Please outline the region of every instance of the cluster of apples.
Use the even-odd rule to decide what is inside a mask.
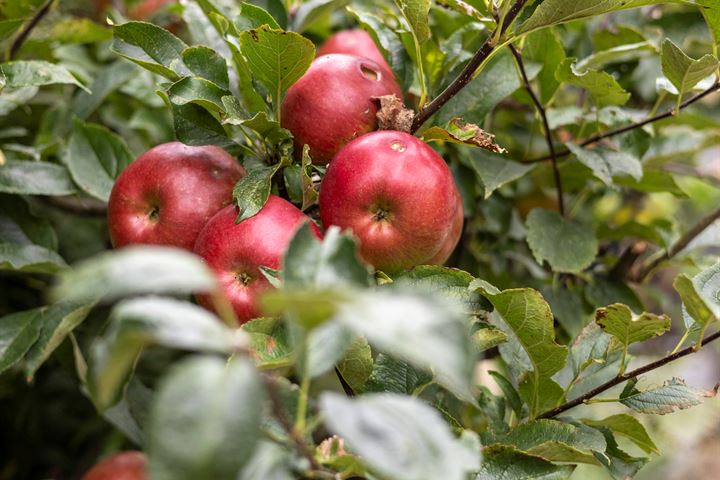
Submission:
[[[289,89],[281,107],[281,125],[293,133],[297,152],[307,143],[314,163],[329,166],[320,186],[319,207],[322,224],[351,230],[360,239],[360,257],[377,268],[391,274],[420,264],[443,264],[458,242],[463,224],[462,201],[448,166],[432,148],[414,136],[399,131],[377,131],[377,97],[393,94],[402,99],[402,93],[389,66],[369,35],[361,29],[336,33],[322,46],[307,73]],[[258,316],[257,297],[270,286],[258,267],[280,268],[281,259],[293,235],[302,223],[309,221],[317,238],[323,236],[319,228],[293,204],[273,194],[257,215],[236,224],[237,210],[231,203],[233,186],[246,172],[226,151],[214,146],[191,147],[175,142],[157,146],[143,154],[120,174],[110,196],[108,214],[110,234],[114,247],[136,244],[173,245],[193,251],[210,265],[241,322]],[[197,302],[209,308],[210,300],[200,295]]]

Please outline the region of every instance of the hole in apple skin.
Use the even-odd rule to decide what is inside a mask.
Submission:
[[[390,148],[395,151],[401,153],[405,151],[407,147],[404,143],[398,140],[395,140],[390,143]]]
[[[369,80],[379,82],[381,79],[381,73],[371,66],[363,63],[360,66],[360,70],[363,76]]]

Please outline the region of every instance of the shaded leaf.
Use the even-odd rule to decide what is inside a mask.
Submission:
[[[422,371],[417,370],[404,361],[397,360],[381,352],[377,357],[374,363],[371,374],[366,385],[366,390],[373,392],[387,392],[408,395],[414,394],[416,390],[422,388],[432,381],[432,376]]]
[[[29,273],[56,273],[67,268],[67,265],[61,256],[55,252],[42,246],[29,244],[21,245],[0,242],[0,270],[12,270]]]
[[[0,318],[0,373],[9,368],[22,359],[39,337],[42,327],[42,309],[38,308],[30,310],[18,312]]]
[[[366,339],[362,337],[356,337],[346,351],[344,355],[337,364],[338,370],[347,384],[356,392],[362,392],[368,380],[373,372],[373,360],[371,348]]]
[[[74,181],[83,191],[94,197],[104,201],[108,200],[116,178],[125,167],[133,161],[133,157],[123,139],[100,125],[76,121],[67,146],[63,152],[63,161],[67,166]]]
[[[653,453],[660,454],[659,450],[648,434],[644,426],[635,418],[627,414],[617,414],[600,420],[583,419],[582,422],[592,427],[601,426],[607,427],[615,433],[623,436],[629,439],[647,453]]]
[[[709,391],[687,386],[683,380],[674,377],[660,386],[641,391],[633,387],[625,389],[620,397],[620,402],[632,409],[642,413],[649,413],[662,415],[689,408],[701,404],[706,398],[714,398],[717,393],[718,386]]]
[[[241,467],[248,461],[260,436],[259,430],[264,393],[259,375],[250,363],[242,358],[235,358],[229,362],[214,357],[200,357],[187,360],[176,366],[161,383],[153,406],[150,420],[148,449],[150,460],[149,470],[151,478],[162,480],[235,480]]]
[[[55,299],[86,301],[95,301],[99,299],[109,301],[128,296],[145,294],[210,292],[216,288],[216,279],[200,258],[187,251],[170,247],[144,246],[135,246],[103,253],[84,261],[60,277],[60,282],[51,292]]]
[[[168,31],[151,23],[139,22],[128,22],[113,27],[114,42],[112,48],[115,52],[152,72],[166,77],[172,80],[176,80],[191,73],[183,62],[182,52],[188,47],[184,42]]]
[[[77,191],[66,168],[59,165],[46,162],[18,161],[8,161],[0,165],[0,192],[16,194],[45,195],[55,196],[72,194]]]
[[[236,223],[245,220],[254,216],[262,209],[270,195],[272,177],[279,170],[280,163],[272,167],[259,166],[248,171],[247,175],[241,178],[235,186],[233,190],[233,197],[235,202],[239,209]]]
[[[539,457],[526,454],[508,446],[498,445],[491,445],[483,449],[483,461],[479,472],[473,480],[516,480],[520,478],[530,480],[565,480],[570,477],[575,469],[575,465],[556,465]]]
[[[592,230],[572,220],[565,219],[557,212],[536,208],[531,211],[526,220],[527,234],[527,242],[537,262],[541,264],[546,259],[554,271],[561,272],[577,273],[588,267],[595,258],[598,248],[598,242]]]
[[[443,478],[450,480],[465,480],[469,471],[477,470],[479,466],[479,454],[454,437],[448,426],[436,411],[418,399],[392,394],[367,394],[351,400],[336,394],[326,393],[320,397],[320,406],[329,429],[345,439],[349,448],[357,453],[370,470],[376,471],[385,478],[394,479],[420,478],[424,479]]]
[[[25,61],[16,61],[0,64],[0,92],[5,88],[19,88],[33,86],[40,86],[56,84],[73,84],[90,93],[90,91],[72,75],[68,69],[63,66],[39,60],[29,60]]]
[[[587,149],[572,143],[565,144],[571,152],[575,155],[578,160],[592,170],[595,176],[601,180],[607,185],[612,185],[614,176],[628,175],[637,182],[640,182],[643,177],[643,168],[639,159],[627,152],[615,151],[602,148],[592,149]]]
[[[579,68],[576,63],[576,58],[567,58],[558,68],[556,72],[556,78],[560,81],[585,89],[591,95],[598,106],[602,107],[610,105],[624,105],[629,100],[631,95],[620,86],[613,76],[605,72],[586,68]]]
[[[467,157],[466,163],[476,172],[481,181],[484,188],[484,199],[489,198],[495,190],[506,184],[514,181],[524,176],[536,167],[532,164],[526,164],[510,160],[500,155],[478,150],[472,150]]]

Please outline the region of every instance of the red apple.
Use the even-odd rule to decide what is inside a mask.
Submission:
[[[198,234],[206,222],[219,210],[232,201],[232,191],[235,184],[245,173],[243,167],[228,153],[216,146],[187,146],[177,141],[159,145],[142,154],[119,175],[112,190],[108,206],[108,223],[113,246],[120,247],[131,244],[149,244],[170,245],[192,250]]]
[[[458,219],[458,191],[451,172],[441,156],[426,144],[412,135],[395,131],[378,131],[363,135],[348,144],[333,159],[321,184],[319,201],[321,218],[324,226],[336,225],[344,229],[351,229],[360,241],[360,255],[376,268],[391,273],[418,265],[443,261],[448,239],[456,234]]]
[[[271,195],[265,205],[257,215],[236,224],[237,212],[235,206],[228,206],[218,212],[205,226],[198,237],[195,248],[195,253],[202,257],[216,275],[222,289],[233,307],[238,319],[243,323],[260,315],[257,302],[261,293],[271,286],[259,269],[260,265],[274,269],[280,269],[282,258],[295,232],[304,222],[309,221],[316,236],[321,239],[321,233],[317,226],[295,206],[280,197]],[[212,308],[210,300],[207,296],[197,295],[198,302],[206,308]]]
[[[143,453],[136,451],[126,451],[111,456],[101,461],[91,468],[82,478],[82,480],[146,480],[150,477],[147,473],[147,458]]]
[[[367,58],[374,61],[392,75],[392,70],[370,35],[365,30],[359,29],[352,29],[338,32],[329,37],[318,49],[316,56],[319,57],[330,54],[349,54]]]
[[[377,63],[371,60],[352,55],[330,54],[316,59],[302,78],[289,88],[281,107],[281,125],[293,133],[296,153],[302,152],[303,144],[309,145],[311,156],[314,164],[326,164],[332,159],[336,152],[354,138],[377,128],[377,105],[373,97],[395,94],[398,98],[402,98],[402,93],[393,76]]]

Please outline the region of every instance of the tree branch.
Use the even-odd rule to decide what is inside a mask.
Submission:
[[[529,81],[521,54],[514,45],[510,45],[509,48],[515,58],[523,80],[525,88],[529,94],[543,123],[543,128],[546,141],[550,154],[555,185],[557,193],[558,207],[561,215],[565,217],[565,208],[563,190],[561,179],[557,164],[557,159],[551,131],[547,117],[546,111],[540,99],[534,91]]]
[[[617,376],[611,380],[597,387],[583,395],[577,398],[567,402],[555,408],[540,414],[536,419],[550,418],[554,417],[587,401],[613,387],[633,378],[661,367],[678,359],[691,354],[697,351],[694,345],[650,363],[644,366]],[[702,347],[720,338],[720,331],[719,331],[703,339],[701,346]]]
[[[717,220],[720,219],[720,207],[700,220],[674,244],[661,255],[656,257],[646,264],[642,266],[631,276],[630,280],[636,282],[641,282],[658,266],[663,262],[668,260],[674,257],[689,245],[692,240],[693,240]]]
[[[50,8],[54,2],[54,0],[48,0],[35,14],[25,27],[20,32],[16,37],[6,55],[6,61],[11,61],[22,45],[32,31],[47,13],[49,12]]]
[[[276,380],[268,375],[263,377],[271,406],[271,411],[272,415],[278,422],[288,435],[295,445],[299,453],[309,461],[312,470],[323,471],[323,469],[317,462],[311,450],[299,432],[297,432],[290,421],[285,414],[277,387]]]
[[[638,240],[629,245],[626,249],[620,256],[618,260],[609,273],[609,277],[621,280],[627,278],[635,263],[647,250],[648,246],[647,242],[643,240]]]
[[[498,35],[502,36],[519,14],[527,0],[516,0],[506,15],[504,20],[485,41],[461,72],[444,91],[423,108],[416,114],[412,124],[411,133],[415,132],[435,113],[471,81],[476,70],[490,55],[496,48],[496,38]]]
[[[629,132],[664,119],[672,117],[677,113],[674,108],[665,112],[638,122],[603,133],[589,138],[578,144],[583,147],[600,142],[605,139]],[[679,110],[682,110],[706,97],[711,94],[720,90],[720,80],[707,89],[680,104]],[[549,155],[528,160],[523,163],[537,163],[553,159],[552,154]],[[571,153],[567,148],[555,153],[556,158],[567,157]]]

